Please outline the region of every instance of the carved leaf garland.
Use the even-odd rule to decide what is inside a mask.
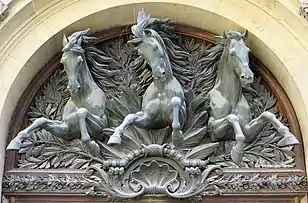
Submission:
[[[106,68],[105,62],[109,60],[100,61],[100,57],[96,57],[99,61],[90,61],[90,65],[89,67],[91,71],[93,77],[95,81],[102,90],[106,93],[107,97],[116,96],[121,93],[118,87],[121,86],[130,87],[134,87],[136,86],[133,82],[136,78],[130,68],[133,62],[133,59],[136,58],[136,53],[131,50],[133,49],[132,45],[127,44],[123,37],[115,40],[107,41],[100,47],[102,51],[101,55],[111,58],[111,62]]]
[[[27,115],[30,117],[30,121],[40,117],[44,117],[53,120],[61,120],[63,109],[68,100],[70,96],[69,92],[66,88],[67,84],[67,78],[65,73],[63,70],[59,69],[51,76],[47,84],[44,85],[41,92],[42,96],[35,97],[34,105],[30,106],[30,110]]]
[[[56,191],[67,192],[84,192],[82,189],[84,184],[86,184],[86,181],[81,177],[76,177],[68,175],[62,176],[63,177],[59,176],[50,175],[46,177],[42,176],[41,177],[28,175],[26,176],[25,176],[8,175],[4,177],[3,186],[3,190],[9,192],[14,192],[22,190],[29,192],[30,191],[37,191],[52,192]]]
[[[25,153],[25,160],[19,160],[19,168],[41,169],[60,168],[83,169],[87,168],[91,162],[102,162],[99,158],[91,156],[78,138],[71,141],[66,141],[51,134],[45,130],[41,130],[34,133],[23,143],[23,148],[18,152],[22,154]]]
[[[177,44],[186,51],[189,55],[188,60],[190,69],[193,73],[193,76],[188,84],[185,88],[188,89],[192,89],[194,94],[199,95],[199,94],[206,95],[213,87],[215,83],[216,75],[216,71],[218,63],[219,58],[219,54],[213,55],[210,49],[214,45],[202,40],[191,37],[184,36],[180,36]]]
[[[284,177],[277,174],[270,175],[266,176],[260,176],[260,174],[255,174],[247,176],[242,174],[234,174],[225,176],[213,182],[222,187],[222,193],[233,193],[235,192],[242,193],[245,191],[257,193],[270,189],[284,191],[290,190],[293,191],[301,191],[307,187],[307,178],[303,176],[292,175]],[[75,177],[70,175],[60,176],[51,175],[47,176],[38,176],[28,175],[24,176],[10,175],[5,175],[3,181],[3,191],[7,192],[28,191],[33,191],[37,190],[41,191],[46,192],[64,191],[76,193],[83,193],[87,191],[91,194],[91,190],[87,189],[85,186],[89,185],[94,183],[86,180],[82,177]],[[97,177],[96,179],[92,176],[95,181],[99,181]],[[106,196],[109,194],[105,194]]]
[[[242,192],[246,191],[247,192],[259,192],[262,190],[283,190],[288,189],[294,191],[298,191],[302,189],[307,185],[307,181],[306,177],[302,177],[294,175],[292,175],[285,177],[281,177],[277,174],[268,175],[268,176],[261,177],[260,174],[255,174],[247,176],[240,174],[235,175],[231,175],[225,176],[216,181],[219,185],[224,187],[226,191]]]

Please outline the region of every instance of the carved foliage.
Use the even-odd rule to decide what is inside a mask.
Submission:
[[[100,155],[96,157],[91,156],[80,140],[56,137],[45,130],[36,131],[25,141],[19,153],[23,155],[19,163],[19,168],[38,169],[58,169],[62,168],[79,169],[86,169],[87,173],[82,177],[59,176],[41,177],[21,177],[10,175],[5,177],[4,187],[6,191],[58,191],[75,190],[89,195],[104,196],[112,200],[133,199],[148,194],[163,194],[173,198],[182,199],[186,198],[199,199],[203,196],[220,194],[222,192],[232,192],[268,190],[303,190],[307,184],[305,178],[300,176],[280,177],[276,175],[262,177],[258,174],[253,176],[233,175],[223,176],[221,167],[226,166],[232,168],[291,167],[295,167],[295,155],[293,151],[293,146],[286,146],[280,142],[282,137],[269,125],[254,139],[245,146],[242,166],[235,164],[230,157],[230,151],[234,145],[234,141],[224,141],[212,143],[206,127],[209,117],[208,111],[209,101],[207,93],[214,87],[218,63],[223,49],[205,41],[180,35],[168,35],[168,33],[160,33],[165,41],[175,77],[179,80],[185,91],[187,117],[182,128],[184,139],[184,144],[181,148],[176,150],[172,148],[171,137],[172,128],[168,127],[157,130],[146,130],[131,126],[125,131],[121,145],[113,146],[106,145],[106,140],[95,140],[100,148]],[[142,95],[152,81],[151,71],[144,61],[134,52],[134,48],[126,43],[126,38],[107,41],[94,45],[106,55],[97,56],[90,50],[94,47],[87,47],[87,54],[94,56],[88,58],[89,69],[96,83],[103,89],[107,96],[108,126],[102,133],[109,136],[128,114],[140,111],[142,103]],[[66,89],[67,79],[63,71],[57,70],[50,78],[35,99],[28,113],[31,121],[40,117],[44,117],[54,120],[61,120],[64,105],[68,100],[69,94]],[[273,94],[263,83],[262,79],[258,75],[252,85],[253,90],[247,90],[244,94],[252,110],[253,118],[257,117],[264,111],[269,111],[275,114],[280,119],[282,123],[287,124],[287,120],[281,117],[276,106],[277,100]],[[102,62],[111,58],[112,62],[108,67]],[[175,51],[179,56],[174,55]]]
[[[207,106],[209,101],[205,94],[213,87],[216,74],[217,63],[220,56],[220,50],[212,51],[213,45],[207,42],[184,36],[179,36],[172,41],[178,49],[188,53],[188,57],[186,62],[187,66],[183,66],[183,71],[194,73],[188,82],[182,81],[186,86],[187,118],[183,129],[184,135],[184,144],[182,152],[187,158],[193,158],[204,159],[210,156],[213,163],[226,164],[230,167],[240,167],[230,160],[230,151],[234,143],[230,141],[217,143],[210,143],[205,126],[208,120]],[[143,145],[170,143],[171,128],[167,128],[159,130],[145,130],[134,127],[130,127],[126,132],[121,147],[108,147],[104,141],[100,142],[102,157],[94,159],[88,155],[84,147],[78,140],[71,141],[64,141],[60,138],[56,138],[45,131],[39,131],[34,133],[24,146],[20,153],[26,153],[25,159],[20,161],[19,166],[23,168],[61,168],[65,167],[78,168],[85,167],[92,163],[98,163],[103,160],[118,159],[127,153]],[[103,87],[109,99],[108,104],[109,129],[105,129],[105,133],[111,135],[115,126],[118,126],[127,114],[141,110],[141,98],[139,93],[145,91],[136,89],[141,80],[147,79],[144,84],[149,84],[153,78],[147,78],[147,67],[139,69],[146,71],[144,76],[133,71],[136,66],[136,56],[132,46],[127,45],[125,39],[108,41],[97,45],[115,61],[103,72],[108,70],[108,77],[102,77],[102,73],[92,67],[92,73],[95,80]],[[294,167],[294,159],[293,146],[278,146],[281,138],[275,130],[268,125],[252,143],[246,144],[242,167]],[[35,98],[35,101],[28,114],[31,120],[42,116],[52,119],[59,120],[69,95],[66,89],[67,81],[65,74],[58,69],[43,88],[41,94]],[[274,95],[262,84],[261,78],[257,77],[252,86],[256,92],[246,92],[245,95],[252,110],[253,117],[256,117],[266,110],[279,116]],[[126,84],[128,88],[121,88],[119,84]],[[286,119],[280,118],[283,123],[287,123]]]
[[[90,60],[88,61],[90,70],[94,79],[98,85],[106,94],[109,99],[112,96],[118,96],[121,92],[120,86],[130,87],[132,89],[136,90],[137,86],[135,81],[139,78],[135,74],[131,69],[134,60],[137,56],[133,49],[132,45],[126,43],[123,35],[123,38],[106,41],[98,47],[105,52],[112,60],[110,66],[106,67],[100,60],[96,61]],[[93,59],[100,59],[100,57],[96,57],[94,54]],[[92,54],[90,52],[86,54]]]
[[[34,105],[30,106],[30,111],[29,109],[28,116],[30,117],[30,121],[40,117],[44,117],[53,120],[61,120],[63,109],[68,100],[70,95],[67,89],[67,79],[66,75],[64,71],[59,69],[51,76],[47,84],[45,84],[41,91],[41,96],[37,96],[34,101]]]
[[[83,185],[87,182],[81,177],[67,175],[63,176],[57,176],[53,175],[45,176],[33,176],[29,175],[25,176],[11,175],[5,175],[3,181],[3,191],[7,192],[24,191],[39,191],[48,192],[52,191],[53,192],[57,191],[66,192],[82,192]]]
[[[180,36],[176,44],[178,45],[189,54],[188,60],[190,69],[193,73],[193,76],[188,84],[187,88],[192,89],[196,95],[202,94],[205,95],[212,89],[215,83],[217,66],[220,58],[220,52],[214,53],[210,50],[214,45],[203,40],[198,39],[191,37],[184,36]]]
[[[23,148],[18,153],[25,153],[25,160],[19,160],[19,168],[41,169],[60,168],[83,169],[87,168],[93,160],[94,161],[99,163],[103,161],[99,157],[94,157],[88,153],[82,142],[78,139],[74,139],[73,141],[66,141],[51,134],[45,130],[41,130],[34,133],[30,136],[30,138],[23,143]]]

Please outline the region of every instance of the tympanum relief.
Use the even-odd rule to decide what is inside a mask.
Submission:
[[[250,66],[249,49],[244,42],[249,35],[247,31],[243,33],[235,30],[227,30],[217,37],[219,43],[213,44],[175,33],[175,28],[169,19],[152,18],[146,12],[140,11],[136,23],[131,27],[132,37],[128,40],[123,37],[98,45],[93,45],[96,39],[89,34],[90,30],[78,31],[68,37],[64,36],[61,62],[64,68],[56,71],[42,90],[42,94],[36,98],[28,113],[31,122],[28,127],[20,131],[7,147],[8,150],[18,150],[25,157],[19,161],[19,168],[38,169],[51,169],[66,168],[86,170],[82,179],[83,191],[90,195],[100,195],[119,200],[136,198],[146,194],[163,194],[175,198],[199,198],[203,196],[219,194],[236,184],[236,181],[246,179],[240,175],[229,177],[223,175],[223,168],[291,168],[295,166],[294,146],[299,144],[298,138],[289,131],[287,119],[281,116],[276,106],[276,99],[272,92],[263,83],[262,78],[256,76]],[[258,180],[253,187],[263,188],[258,183],[261,177],[250,180]],[[15,178],[6,177],[7,184],[13,183]],[[291,177],[284,182],[287,186],[295,177]],[[305,180],[300,178],[298,185],[306,185]]]

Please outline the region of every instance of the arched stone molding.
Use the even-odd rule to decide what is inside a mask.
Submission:
[[[0,27],[0,69],[1,81],[0,90],[1,94],[0,101],[0,129],[2,148],[0,160],[3,166],[6,140],[9,130],[10,119],[20,96],[36,73],[61,49],[62,34],[89,27],[94,31],[102,30],[119,25],[131,24],[135,21],[137,12],[143,7],[154,16],[161,17],[169,17],[176,22],[204,29],[218,34],[229,28],[246,29],[251,33],[247,43],[254,55],[264,63],[278,80],[286,92],[295,110],[302,132],[306,156],[308,155],[307,145],[308,141],[308,92],[305,79],[308,72],[304,65],[308,63],[308,23],[299,16],[296,5],[290,0],[266,1],[249,0],[225,1],[216,0],[209,2],[194,0],[189,1],[185,0],[165,0],[164,2],[140,0],[119,0],[109,1],[83,0],[76,1],[70,0],[54,1],[34,0],[32,1],[20,1],[13,2],[12,11]]]

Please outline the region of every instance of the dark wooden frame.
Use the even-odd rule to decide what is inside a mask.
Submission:
[[[291,130],[299,139],[301,144],[296,147],[296,167],[288,169],[226,169],[225,174],[250,174],[258,173],[262,175],[268,175],[277,173],[282,176],[293,175],[306,176],[302,139],[299,126],[295,113],[287,96],[278,82],[266,67],[255,57],[251,55],[251,62],[253,67],[259,67],[253,70],[262,77],[269,89],[271,88],[277,99],[277,106],[282,115],[288,118]],[[22,129],[28,124],[28,118],[26,114],[34,98],[38,93],[40,89],[48,79],[60,66],[59,60],[62,54],[59,53],[37,74],[22,96],[17,106],[11,122],[9,141]],[[238,193],[230,194],[224,196],[204,198],[204,202],[212,200],[219,202],[229,202],[236,197],[236,202],[258,201],[263,202],[274,202],[278,201],[283,202],[294,202],[300,197],[304,195],[306,191],[291,192],[287,194],[278,192],[270,192],[262,191],[261,193],[255,194],[242,194]],[[50,194],[34,192],[35,193],[20,193],[6,193],[7,196],[14,198],[17,202],[21,201],[26,202],[44,202],[52,200],[55,202],[60,201],[70,202],[89,201],[102,201],[102,199],[97,197],[88,197],[82,194],[78,194],[50,193]],[[27,174],[34,174],[38,173],[47,175],[51,173],[57,175],[66,174],[65,170],[57,170],[45,172],[43,171],[34,171],[15,169],[19,156],[16,152],[9,151],[6,158],[5,173],[23,176]],[[190,27],[182,25],[176,25],[177,33],[205,40],[213,43],[217,42],[213,34],[200,29]],[[94,34],[99,39],[96,43],[122,36],[130,36],[129,26],[125,26],[99,32]],[[77,175],[81,175],[82,171],[70,171],[70,173]],[[168,199],[162,198],[161,201],[169,201]],[[146,197],[152,199],[157,199],[157,197]],[[259,200],[257,200],[257,195]]]

